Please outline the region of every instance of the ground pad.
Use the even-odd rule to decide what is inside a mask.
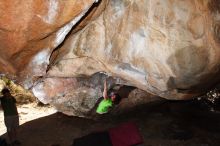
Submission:
[[[136,125],[132,122],[129,122],[121,124],[119,126],[112,128],[109,131],[109,133],[111,140],[113,146],[135,146],[135,145],[143,143],[143,140]]]
[[[131,122],[126,122],[128,123],[123,123],[115,127],[108,130],[108,131],[93,133],[90,134],[74,140],[73,145],[74,146],[135,146],[139,144],[143,143],[143,140],[136,125],[135,124]]]

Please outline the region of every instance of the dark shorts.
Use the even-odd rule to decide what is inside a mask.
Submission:
[[[11,131],[16,129],[19,125],[19,119],[18,115],[14,115],[16,116],[7,116],[4,118],[5,124],[7,128],[7,131]]]

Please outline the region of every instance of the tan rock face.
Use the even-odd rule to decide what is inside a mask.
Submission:
[[[67,112],[69,101],[79,100],[75,106],[86,103],[82,99],[94,99],[94,102],[86,102],[87,108],[83,109],[72,109],[72,111],[84,111],[84,113],[91,109],[101,91],[95,95],[98,89],[91,87],[93,81],[85,85],[77,78],[84,76],[92,78],[95,73],[102,72],[115,78],[114,83],[124,84],[134,86],[140,89],[168,99],[187,99],[203,92],[214,85],[219,82],[220,52],[219,46],[220,40],[220,8],[218,0],[184,0],[186,1],[175,0],[103,0],[98,3],[94,0],[73,1],[69,0],[64,1],[60,0],[31,0],[27,2],[23,0],[11,1],[0,2],[0,72],[20,75],[26,87],[30,87],[36,85],[33,89],[34,93],[43,101],[52,103],[58,107],[62,106]],[[63,96],[59,102],[55,102],[65,90],[74,90],[74,93]],[[85,98],[78,99],[82,91],[86,91]],[[95,77],[99,82],[104,78]],[[42,77],[39,84],[35,85],[39,81],[38,77]],[[15,5],[17,2],[19,6]]]
[[[101,71],[124,80],[131,85],[160,96],[171,99],[185,99],[197,94],[211,86],[218,80],[219,54],[218,27],[218,23],[220,16],[218,13],[217,1],[199,1],[195,0],[179,1],[160,0],[128,1],[124,0],[116,1],[112,0],[108,4],[105,10],[99,18],[89,24],[81,31],[69,37],[64,45],[60,50],[62,52],[67,52],[59,58],[54,66],[49,70],[48,75],[65,77],[66,76],[70,77],[82,74],[89,75]]]
[[[13,74],[18,74],[26,69],[28,65],[34,64],[39,61],[37,65],[42,66],[43,63],[49,64],[48,60],[51,53],[63,40],[67,34],[71,29],[85,14],[88,10],[95,2],[95,0],[72,1],[72,0],[30,0],[11,0],[7,1],[1,1],[0,4],[0,60],[1,67],[0,68],[1,72],[6,73]],[[68,25],[64,28],[59,31],[58,30],[65,25]],[[39,58],[39,53],[41,57],[44,56],[40,54],[44,54],[45,57]],[[43,49],[44,53],[41,53],[40,53]],[[34,74],[35,72],[31,73],[29,74]]]

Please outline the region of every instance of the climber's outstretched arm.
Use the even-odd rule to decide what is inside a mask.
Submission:
[[[108,98],[107,93],[107,81],[105,79],[104,84],[104,88],[103,95],[104,99],[107,99]]]

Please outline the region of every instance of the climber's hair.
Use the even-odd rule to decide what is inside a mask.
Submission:
[[[119,104],[121,100],[121,96],[117,93],[110,93],[115,95],[115,100],[112,102],[117,105],[118,104]]]

